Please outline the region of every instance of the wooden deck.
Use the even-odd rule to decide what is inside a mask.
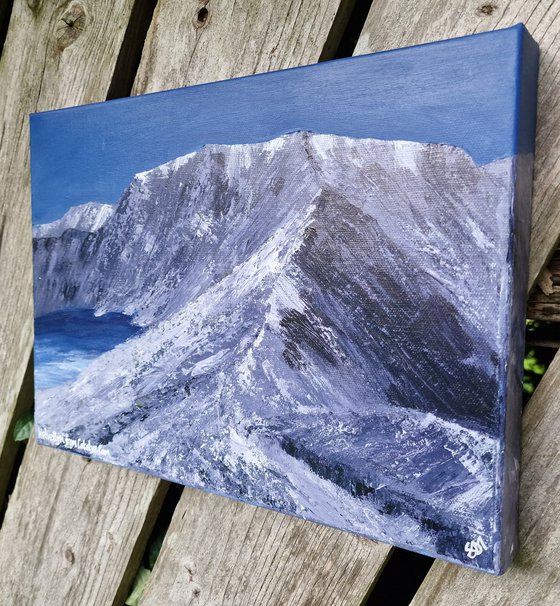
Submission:
[[[560,320],[560,261],[546,268],[560,237],[560,2],[556,0],[449,0],[443,3],[432,0],[273,0],[12,0],[0,0],[0,347],[0,496],[5,514],[0,531],[0,605],[123,605],[154,529],[171,522],[142,599],[141,605],[311,605],[408,604],[400,586],[412,573],[399,550],[335,530],[191,489],[182,489],[146,476],[43,447],[30,440],[25,450],[12,439],[15,420],[32,407],[31,355],[33,346],[28,113],[132,95],[316,62],[353,53],[360,54],[507,26],[522,21],[542,46],[530,281],[533,293],[529,308],[530,316]],[[521,498],[521,553],[506,576],[497,578],[435,561],[424,580],[418,578],[413,605],[560,605],[560,357],[558,353],[525,410]]]

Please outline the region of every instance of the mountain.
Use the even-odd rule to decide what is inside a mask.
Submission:
[[[92,234],[75,229],[34,240],[36,315],[67,308],[84,308],[129,314],[144,331],[96,359],[74,382],[37,393],[37,429],[42,440],[192,485],[199,486],[401,544],[438,548],[454,558],[464,546],[466,532],[491,536],[496,526],[493,484],[499,445],[498,402],[510,288],[508,267],[514,158],[477,167],[465,151],[449,146],[295,132],[268,142],[233,146],[212,145],[136,176],[105,223]]]
[[[511,160],[478,168],[464,151],[448,146],[360,139],[296,132],[263,144],[231,146],[213,145],[136,176],[108,221],[95,234],[67,230],[59,237],[35,239],[36,316],[65,307],[95,308],[98,313],[117,311],[133,315],[140,326],[152,326],[174,315],[203,294],[224,288],[226,277],[247,267],[252,272],[250,296],[264,316],[279,288],[272,283],[281,276],[294,296],[277,328],[283,339],[283,363],[297,368],[303,348],[334,363],[334,358],[350,358],[390,400],[487,427],[496,427],[495,411],[496,329],[500,298],[507,297],[507,271],[495,271],[507,256]],[[334,344],[308,335],[311,321],[329,330]],[[422,376],[415,376],[409,360],[423,356]],[[446,377],[440,370],[441,359],[456,363]],[[203,313],[222,313],[215,305]],[[227,304],[241,305],[226,294]],[[214,342],[225,337],[215,333]],[[266,291],[272,301],[261,298]]]
[[[113,205],[94,202],[89,202],[84,204],[72,207],[59,219],[50,223],[33,226],[33,237],[37,239],[49,237],[60,237],[66,230],[71,229],[86,232],[94,232],[101,228],[108,219],[112,216],[114,209]]]

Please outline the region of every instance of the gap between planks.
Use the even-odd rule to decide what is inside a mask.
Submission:
[[[529,299],[527,315],[530,318],[538,320],[560,322],[560,249],[557,249],[554,254],[550,262],[543,272],[537,286]]]
[[[8,27],[13,4],[13,0],[3,0],[0,3],[0,56],[1,56]]]

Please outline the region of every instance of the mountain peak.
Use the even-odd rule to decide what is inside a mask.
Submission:
[[[86,232],[95,232],[100,229],[113,214],[115,209],[113,205],[93,201],[71,207],[61,218],[50,223],[33,226],[33,238],[60,237],[66,230],[71,229]]]

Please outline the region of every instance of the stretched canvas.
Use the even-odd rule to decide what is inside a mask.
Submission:
[[[538,49],[522,25],[500,31],[289,70],[31,116],[34,266],[36,429],[39,442],[495,573],[503,572],[515,549],[521,383]]]

